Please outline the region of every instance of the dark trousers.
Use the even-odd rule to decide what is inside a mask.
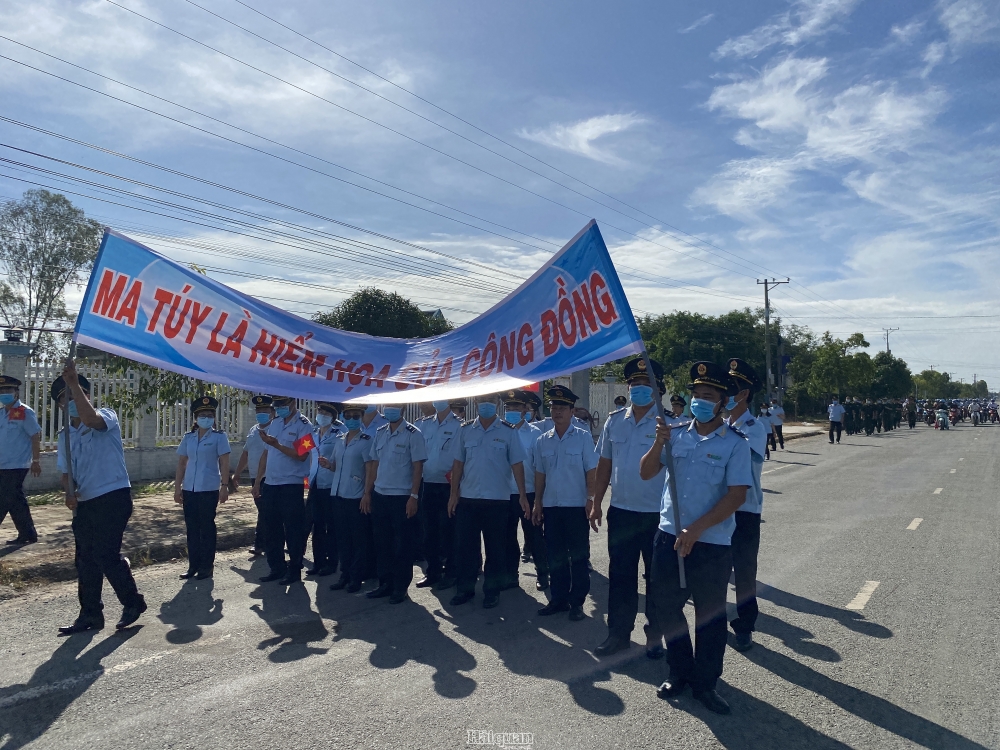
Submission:
[[[265,536],[265,526],[266,528],[263,496],[259,498],[254,497],[254,502],[257,512],[254,543],[253,548],[255,551],[262,552],[266,549]],[[254,481],[253,478],[251,478],[251,487]]]
[[[781,423],[772,425],[773,432],[773,436],[776,436],[781,448],[784,449],[784,443]]]
[[[548,577],[549,573],[548,557],[545,546],[543,530],[541,526],[534,525],[530,519],[525,519],[522,514],[520,522],[526,550],[531,555],[538,578]],[[529,502],[533,508],[535,493],[527,493]]]
[[[452,578],[456,576],[457,560],[455,541],[455,518],[449,517],[447,510],[451,488],[450,484],[425,482],[422,487],[421,505],[423,510],[424,530],[424,556],[427,562],[426,575],[433,579],[442,577]]]
[[[0,470],[0,524],[9,513],[18,533],[18,539],[25,540],[37,540],[37,535],[31,515],[29,506],[22,486],[29,469]]]
[[[518,540],[518,526],[524,518],[524,512],[520,506],[520,494],[512,494],[510,498],[509,513],[505,523],[504,536],[505,558],[504,579],[505,585],[517,584],[519,577],[519,570],[521,550]],[[535,496],[535,492],[527,493],[528,507],[533,507]]]
[[[300,483],[277,485],[270,485],[265,482],[262,486],[265,515],[265,531],[266,557],[272,573],[284,573],[289,567],[294,571],[301,571],[303,555],[305,551],[306,519],[304,496],[304,485]],[[286,566],[284,549],[287,544],[289,559]]]
[[[183,495],[183,509],[186,529],[189,569],[198,572],[203,571],[208,572],[213,570],[217,545],[217,528],[215,519],[218,505],[219,491],[191,492],[184,490]]]
[[[722,674],[727,635],[726,628],[726,608],[727,588],[732,562],[730,546],[696,542],[685,560],[686,590],[679,587],[677,552],[673,549],[676,538],[672,535],[658,530],[654,543],[653,563],[650,582],[658,616],[667,639],[667,657],[672,681],[687,680],[697,692],[714,689],[718,678]],[[689,597],[693,598],[695,610],[695,646],[692,645],[684,608]]]
[[[310,488],[308,501],[311,511],[313,566],[318,569],[326,568],[333,572],[338,567],[338,556],[333,503],[329,488],[317,488]]]
[[[456,511],[456,533],[459,558],[457,593],[474,593],[481,558],[480,537],[485,550],[483,595],[488,596],[498,594],[502,588],[506,561],[504,533],[509,512],[509,501],[465,498],[460,498]]]
[[[417,529],[416,524],[416,517],[406,518],[406,506],[409,495],[384,495],[373,491],[372,498],[371,513],[376,549],[377,567],[380,587],[389,587],[395,593],[405,593],[413,579],[413,544]]]
[[[773,431],[768,433],[767,440],[770,450],[777,450],[776,440],[776,436]]]
[[[731,550],[736,592],[738,618],[731,622],[734,632],[741,633],[753,632],[758,614],[758,605],[756,595],[757,564],[760,541],[760,533],[761,515],[738,510],[735,514],[736,528],[731,539]]]
[[[545,543],[550,571],[551,602],[559,605],[567,603],[571,606],[582,606],[590,589],[589,550],[589,524],[584,507],[549,507],[543,509],[544,519],[543,527]]]
[[[661,516],[656,512],[637,512],[612,506],[608,508],[607,519],[609,562],[609,579],[608,624],[609,633],[626,640],[630,638],[638,611],[638,566],[641,558],[648,583],[652,563],[653,542]],[[647,582],[646,611],[647,623],[644,629],[648,639],[659,640],[663,634],[657,618],[654,600],[648,593]]]
[[[121,554],[123,535],[133,509],[130,488],[122,488],[86,501],[79,502],[72,524],[75,541],[75,562],[78,573],[78,592],[81,609],[81,618],[103,620],[102,590],[104,577],[108,580],[123,607],[139,607],[145,602],[138,590],[129,565]]]
[[[834,442],[834,433],[836,433],[836,442],[840,442],[841,435],[842,429],[842,423],[838,421],[830,421],[829,430],[829,438],[830,442]]]
[[[371,516],[362,513],[360,509],[360,500],[335,496],[333,500],[334,526],[336,531],[341,577],[353,584],[361,585],[365,576],[367,559],[369,555],[368,542],[371,535]]]

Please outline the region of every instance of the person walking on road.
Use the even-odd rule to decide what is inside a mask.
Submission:
[[[843,422],[845,411],[844,407],[840,404],[837,396],[833,396],[832,402],[828,407],[829,423],[830,421],[829,432],[829,443],[834,444],[834,435],[836,432],[836,443],[840,443]]]
[[[0,451],[0,524],[9,513],[17,531],[17,538],[8,541],[7,545],[23,545],[36,543],[38,538],[23,487],[24,480],[30,469],[33,478],[41,475],[40,454],[40,436],[41,430],[33,410],[21,403],[19,396],[21,381],[10,376],[0,375]]]

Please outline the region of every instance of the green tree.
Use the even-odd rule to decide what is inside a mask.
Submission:
[[[453,329],[452,324],[446,320],[423,312],[409,300],[394,292],[390,293],[370,286],[358,291],[332,310],[314,315],[314,321],[328,327],[370,335],[384,337],[417,339],[430,337]]]
[[[880,352],[872,359],[875,370],[872,380],[871,395],[875,398],[901,398],[913,393],[913,379],[908,366],[904,360],[895,357],[887,352]]]
[[[0,310],[8,325],[26,328],[25,340],[29,343],[38,343],[40,353],[54,353],[56,346],[53,335],[36,330],[47,327],[52,321],[72,320],[76,316],[66,309],[64,296],[67,286],[82,283],[97,254],[103,229],[99,222],[89,219],[64,196],[44,190],[28,190],[20,200],[10,202],[0,207],[0,263],[8,277],[0,283]]]

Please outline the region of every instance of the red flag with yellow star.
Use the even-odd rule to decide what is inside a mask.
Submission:
[[[12,421],[22,421],[26,419],[25,407],[22,405],[18,405],[18,406],[10,408],[8,414],[8,419]]]
[[[304,455],[314,448],[315,448],[315,442],[311,433],[303,436],[292,444],[298,455],[300,456]]]

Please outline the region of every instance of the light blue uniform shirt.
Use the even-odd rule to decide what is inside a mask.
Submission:
[[[542,501],[543,507],[584,507],[588,499],[586,473],[597,466],[598,458],[590,431],[571,424],[560,439],[554,428],[542,434],[537,440],[534,447],[534,462],[536,471],[545,475],[545,486]]]
[[[714,507],[727,492],[730,486],[753,486],[750,448],[746,439],[724,424],[704,438],[698,434],[693,421],[687,429],[672,429],[670,445],[673,454],[677,488],[680,498],[680,514],[682,527],[687,527]],[[731,514],[727,519],[706,530],[698,540],[706,543],[730,546],[736,518]],[[670,493],[669,483],[665,478],[662,498],[660,530],[676,536],[673,519],[673,499]]]
[[[266,446],[260,436],[260,431],[265,428],[256,423],[250,430],[245,441],[244,448],[248,456],[248,472],[252,480],[256,478],[257,471],[259,466],[261,457],[266,450]]]
[[[510,485],[513,481],[512,465],[525,462],[524,448],[516,430],[497,416],[488,428],[484,428],[479,417],[462,425],[454,458],[464,464],[460,487],[460,497],[472,499],[510,500]]]
[[[652,405],[645,415],[637,422],[632,407],[614,411],[609,416],[602,430],[597,447],[598,457],[611,460],[611,506],[635,512],[659,513],[665,472],[662,468],[658,474],[649,480],[642,480],[639,470],[640,461],[654,443],[657,411]]]
[[[554,423],[551,417],[544,417],[542,420],[534,422],[534,423],[543,434],[548,431],[554,428]],[[571,419],[571,424],[590,432],[590,427],[588,423],[574,415]]]
[[[117,414],[110,408],[96,409],[97,414],[102,417],[106,425],[105,430],[96,430],[88,427],[81,421],[77,428],[70,427],[70,444],[72,456],[73,475],[78,501],[86,501],[119,489],[131,487],[124,456],[120,425]],[[61,473],[67,473],[65,459],[65,428],[60,434],[57,457],[57,465]]]
[[[289,457],[276,448],[265,445],[267,454],[265,483],[272,486],[294,484],[303,485],[310,472],[310,459],[299,460]],[[312,433],[312,425],[301,413],[295,412],[291,417],[289,423],[285,425],[285,420],[277,417],[271,422],[266,431],[268,435],[277,439],[280,444],[292,449],[295,443],[303,437]]]
[[[523,463],[525,478],[525,493],[533,493],[535,489],[535,480],[534,445],[543,432],[533,423],[528,423],[522,420],[515,428],[524,450],[525,457]],[[510,495],[519,495],[515,480],[511,472],[510,487]]]
[[[388,496],[410,495],[412,491],[413,464],[427,460],[426,444],[418,428],[403,419],[394,431],[388,423],[378,429],[370,447],[368,460],[378,461],[374,490],[380,494]]]
[[[221,478],[219,460],[220,456],[232,453],[226,433],[214,429],[207,432],[203,437],[199,438],[200,430],[196,429],[185,434],[177,450],[178,455],[187,456],[188,460],[183,481],[183,489],[190,492],[199,492],[218,491],[221,486]]]
[[[424,437],[427,449],[428,459],[424,467],[423,480],[428,483],[446,483],[446,474],[451,471],[454,461],[458,435],[461,428],[461,421],[454,413],[449,412],[443,422],[439,422],[437,415],[424,418],[415,423]]]
[[[316,427],[312,430],[317,447],[317,457],[332,459],[336,442],[341,432],[341,427],[345,433],[347,428],[338,421],[332,422],[325,434],[321,434],[320,428]],[[315,486],[321,489],[329,489],[333,486],[334,472],[319,465],[318,460],[315,469],[315,480],[310,482],[310,487]]]
[[[754,418],[749,410],[734,421],[730,420],[730,425],[736,428],[746,436],[751,450],[751,469],[754,483],[748,491],[746,502],[737,510],[757,514],[762,514],[763,494],[761,476],[767,448],[768,430],[764,423],[758,418]]]
[[[346,432],[338,435],[333,448],[333,459],[335,466],[331,495],[352,499],[360,499],[363,495],[366,473],[366,463],[370,458],[370,450],[373,440],[367,433],[359,432],[348,444]]]
[[[380,413],[378,412],[367,427],[362,423],[361,431],[367,434],[372,438],[374,438],[377,431],[381,426],[388,424],[388,420]]]
[[[26,469],[30,468],[32,457],[31,445],[33,436],[39,434],[41,430],[33,410],[16,401],[9,411],[7,408],[0,408],[0,470],[21,469]],[[10,419],[10,411],[18,408],[23,409],[24,415],[23,419]]]

